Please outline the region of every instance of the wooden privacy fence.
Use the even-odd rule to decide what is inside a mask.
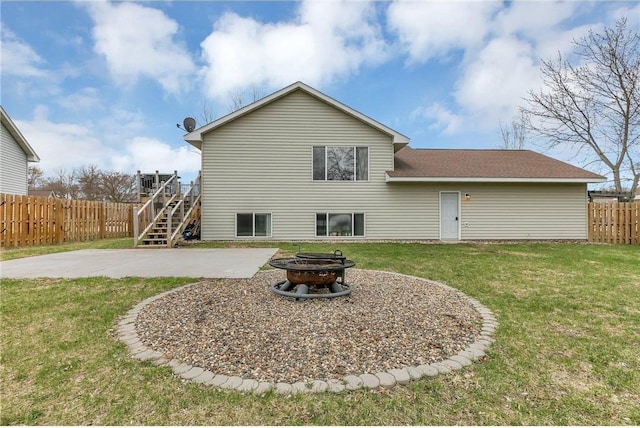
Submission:
[[[70,242],[86,241],[109,238],[131,237],[133,229],[131,204],[76,200],[5,194],[0,194],[0,247],[16,247],[31,246]]]
[[[588,240],[592,242],[631,244],[640,245],[640,202],[626,203],[600,203],[592,202],[588,204]]]

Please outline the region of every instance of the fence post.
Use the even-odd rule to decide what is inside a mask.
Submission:
[[[10,241],[9,237],[12,219],[12,213],[10,207],[11,205],[9,200],[11,195],[5,194],[0,194],[0,218],[1,222],[0,227],[1,227],[0,234],[0,246],[5,247],[10,245]]]
[[[630,219],[631,227],[631,244],[640,244],[640,201],[632,204],[631,207]]]
[[[0,194],[0,247],[4,247],[5,241],[5,236],[7,228],[6,205],[6,194]]]
[[[139,232],[138,215],[138,211],[136,206],[135,205],[132,209],[133,230],[134,246],[135,247],[137,247],[138,243]]]
[[[54,201],[54,213],[55,217],[54,224],[55,227],[53,237],[53,243],[59,243],[63,242],[63,221],[64,221],[62,201],[56,198]]]
[[[136,179],[137,202],[138,203],[142,202],[141,201],[142,183],[141,184],[142,177],[141,179],[141,174],[140,170],[137,170]]]
[[[591,242],[592,240],[593,242],[593,232],[594,220],[595,220],[593,216],[593,202],[588,202],[587,205],[587,241]]]
[[[106,236],[106,212],[107,208],[105,203],[100,201],[99,206],[98,219],[99,227],[98,225],[99,231],[99,235],[100,239],[104,239]]]

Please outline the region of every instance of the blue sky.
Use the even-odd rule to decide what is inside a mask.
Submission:
[[[640,26],[640,5],[636,2],[581,2],[405,1],[383,2],[352,1],[254,2],[171,1],[119,2],[95,1],[38,2],[2,0],[1,5],[1,103],[41,158],[40,167],[48,174],[94,164],[104,169],[126,172],[178,171],[185,178],[194,177],[200,165],[198,152],[182,140],[183,132],[175,126],[186,116],[196,117],[199,126],[205,124],[205,109],[210,117],[228,114],[234,94],[251,102],[254,89],[263,96],[299,80],[410,137],[412,148],[496,148],[501,145],[500,124],[512,121],[528,90],[540,89],[539,59],[571,54],[572,40],[626,16],[631,27]],[[567,151],[547,154],[580,165]]]

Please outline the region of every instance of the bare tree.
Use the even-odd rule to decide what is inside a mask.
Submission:
[[[92,164],[81,168],[76,171],[76,175],[80,193],[82,199],[98,201],[103,199],[101,189],[102,173],[96,165]]]
[[[202,122],[203,124],[207,124],[214,121],[217,117],[213,108],[208,100],[204,99],[201,102],[201,116]]]
[[[47,178],[42,186],[52,191],[55,197],[69,199],[78,199],[80,193],[76,175],[73,171],[69,173],[64,169],[57,169],[53,177]]]
[[[77,169],[70,173],[63,169],[57,170],[54,176],[40,180],[42,184],[32,189],[37,190],[38,188],[50,190],[56,198],[81,199],[97,201],[122,202],[135,202],[136,196],[135,175],[112,171],[102,171],[95,165],[89,165]]]
[[[264,92],[256,86],[252,86],[248,89],[238,89],[228,94],[229,100],[228,109],[228,113],[232,113],[237,110],[264,97]],[[207,99],[203,99],[200,104],[200,118],[203,124],[207,124],[212,122],[222,116],[217,115],[214,108]]]
[[[229,94],[230,102],[228,109],[229,113],[231,113],[242,108],[243,107],[258,100],[264,96],[263,92],[258,88],[256,86],[252,86],[248,91],[239,89]]]
[[[548,147],[571,147],[577,154],[586,152],[587,159],[603,166],[612,174],[614,188],[620,192],[627,188],[633,195],[640,179],[640,36],[637,31],[627,29],[627,21],[623,18],[616,23],[615,28],[605,28],[600,34],[591,30],[586,36],[574,42],[577,65],[573,65],[559,54],[557,60],[542,61],[541,69],[545,89],[538,92],[529,92],[528,106],[521,110],[530,117],[528,127],[544,138]],[[630,186],[623,184],[628,179]]]
[[[508,124],[500,123],[500,128],[502,139],[501,149],[512,150],[521,150],[525,148],[527,137],[527,129],[525,115],[522,113],[518,119],[514,119]]]
[[[42,169],[35,165],[28,166],[27,179],[28,190],[33,190],[41,187],[44,182],[44,173]]]
[[[134,202],[136,199],[136,189],[135,176],[123,173],[112,171],[101,173],[101,194],[104,199],[111,202]]]

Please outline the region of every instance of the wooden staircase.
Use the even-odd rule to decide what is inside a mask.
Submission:
[[[185,189],[177,182],[177,173],[159,187],[150,199],[138,210],[134,210],[134,247],[151,248],[173,248],[181,238],[182,234],[189,225],[199,228],[200,220],[200,176]]]

